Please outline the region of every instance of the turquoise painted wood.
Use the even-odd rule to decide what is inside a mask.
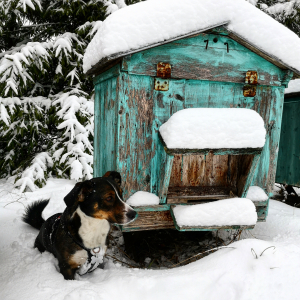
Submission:
[[[297,186],[300,186],[300,116],[300,93],[286,98],[284,101],[284,103],[280,141],[279,147],[278,162],[276,176],[276,182]]]
[[[275,179],[284,95],[284,89],[293,75],[290,71],[281,69],[230,38],[225,29],[219,32],[203,33],[196,36],[176,41],[124,57],[121,62],[95,78],[95,129],[94,152],[94,176],[101,176],[107,171],[116,170],[121,173],[123,182],[122,186],[125,199],[137,191],[148,191],[159,196],[162,207],[167,204],[169,185],[176,167],[173,163],[174,159],[165,152],[158,133],[159,127],[177,111],[187,108],[196,107],[225,108],[231,107],[252,109],[258,112],[264,120],[267,132],[266,141],[260,160],[256,157],[243,191],[244,197],[250,184],[262,187],[270,195]],[[158,91],[153,88],[156,75],[156,65],[160,62],[169,62],[172,67],[168,91]],[[259,76],[256,94],[254,97],[243,97],[243,90],[246,72],[250,70],[257,71]],[[214,155],[234,156],[238,153],[224,151]],[[267,205],[260,207],[260,214],[267,213]],[[207,162],[210,156],[205,154],[202,159]],[[161,211],[157,207],[152,212]],[[229,44],[229,53],[225,44]],[[205,40],[209,41],[207,49]]]

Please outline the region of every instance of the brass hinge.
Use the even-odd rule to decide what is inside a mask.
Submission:
[[[245,83],[246,83],[243,88],[243,93],[244,97],[254,97],[256,94],[256,89],[258,82],[258,75],[257,71],[248,71],[246,72]]]

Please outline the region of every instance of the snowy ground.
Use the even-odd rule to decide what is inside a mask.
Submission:
[[[26,193],[22,197],[13,191],[11,183],[0,180],[0,226],[1,230],[0,255],[1,268],[0,273],[0,300],[34,299],[53,300],[101,299],[110,300],[118,299],[143,300],[187,299],[208,300],[213,299],[220,300],[235,299],[239,300],[248,299],[300,299],[300,278],[298,274],[300,267],[300,210],[277,201],[271,201],[267,223],[259,223],[252,231],[242,235],[244,239],[231,244],[229,248],[222,249],[193,263],[178,268],[159,270],[153,270],[126,268],[109,260],[104,270],[99,269],[91,274],[80,277],[73,281],[66,281],[57,270],[56,259],[49,253],[40,254],[37,250],[32,248],[37,231],[27,225],[22,223],[20,219],[26,205],[37,199],[44,198],[56,199],[60,203],[64,196],[72,187],[74,183],[66,180],[48,180],[47,186],[33,193]]]

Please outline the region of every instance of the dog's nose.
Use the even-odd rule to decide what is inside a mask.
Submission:
[[[136,216],[137,215],[136,211],[132,210],[131,210],[126,213],[126,217],[131,220],[133,220]]]

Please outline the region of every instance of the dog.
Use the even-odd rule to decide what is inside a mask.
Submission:
[[[103,257],[107,247],[107,237],[110,230],[111,224],[115,224],[124,225],[134,220],[137,214],[133,209],[122,200],[121,177],[119,173],[115,171],[110,171],[101,177],[77,183],[71,191],[64,198],[67,207],[63,213],[56,214],[52,216],[45,221],[41,215],[49,200],[45,200],[37,201],[27,207],[23,216],[22,220],[40,231],[33,246],[41,252],[47,251],[53,254],[58,260],[60,272],[66,280],[73,280],[76,272],[82,275],[95,269],[103,262]]]

